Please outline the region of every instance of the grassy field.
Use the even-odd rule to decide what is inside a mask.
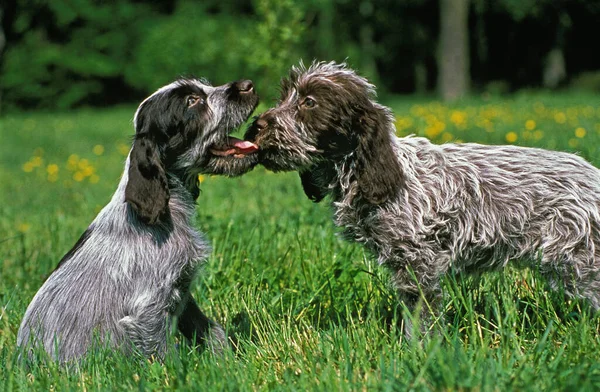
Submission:
[[[179,345],[163,362],[124,357],[115,352],[99,351],[87,357],[78,371],[44,363],[27,369],[17,362],[15,344],[18,327],[29,301],[64,253],[69,250],[115,189],[128,148],[134,106],[102,110],[83,110],[66,113],[35,113],[7,115],[0,119],[0,348],[0,390],[286,390],[394,390],[465,390],[488,391],[523,390],[598,390],[600,386],[600,321],[584,302],[565,300],[561,293],[546,293],[544,281],[528,270],[489,274],[478,280],[448,278],[444,283],[447,318],[443,334],[418,343],[405,341],[398,331],[394,296],[385,274],[360,247],[337,238],[327,205],[314,205],[303,195],[296,173],[274,174],[259,168],[242,178],[201,177],[202,192],[197,202],[198,227],[213,243],[213,253],[194,286],[194,295],[202,308],[224,325],[234,342],[235,349],[220,358]],[[449,106],[424,100],[389,99],[386,103],[394,109],[398,134],[422,134],[437,142],[474,141],[492,144],[508,143],[577,152],[600,167],[600,96],[568,94],[524,94],[505,99],[478,99]]]

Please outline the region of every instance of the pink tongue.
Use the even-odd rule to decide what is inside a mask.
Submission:
[[[237,138],[229,137],[228,144],[234,147],[238,152],[243,153],[250,153],[258,150],[258,146],[255,144],[251,142],[238,139]]]

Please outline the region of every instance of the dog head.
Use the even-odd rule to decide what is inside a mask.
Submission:
[[[258,117],[247,131],[245,138],[259,146],[259,162],[270,170],[277,171],[297,170],[301,172],[303,186],[308,196],[315,201],[322,200],[327,187],[318,176],[332,172],[331,167],[341,160],[353,157],[356,167],[356,180],[363,196],[373,203],[381,203],[394,194],[400,177],[398,163],[393,150],[391,137],[395,132],[391,111],[375,102],[375,87],[344,64],[315,62],[307,69],[302,65],[292,68],[288,78],[282,80],[280,101],[277,107],[270,109]]]
[[[129,157],[128,180],[124,198],[145,222],[154,223],[167,208],[169,194],[167,173],[178,177],[196,197],[198,192],[197,177],[199,173],[218,174],[233,176],[241,174],[251,169],[258,159],[249,156],[258,149],[253,143],[230,137],[230,132],[248,119],[258,103],[258,96],[254,90],[252,82],[247,80],[234,82],[215,88],[205,81],[197,79],[180,79],[158,90],[142,102],[136,112],[133,120],[136,133]]]

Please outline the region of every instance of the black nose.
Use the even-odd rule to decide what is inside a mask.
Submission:
[[[256,127],[260,130],[264,129],[268,126],[268,122],[264,119],[261,117],[257,119],[255,123]]]
[[[236,82],[235,81],[235,86],[239,92],[244,93],[251,92],[253,89],[253,82],[250,80],[241,80]]]

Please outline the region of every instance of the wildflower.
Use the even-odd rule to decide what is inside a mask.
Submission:
[[[450,117],[450,121],[456,125],[456,126],[461,127],[466,125],[466,119],[467,117],[465,112],[461,111],[453,111]]]
[[[120,143],[117,145],[117,149],[120,154],[124,156],[126,156],[129,154],[130,146],[127,145],[122,143]]]
[[[560,124],[564,124],[566,121],[566,115],[562,112],[557,112],[556,114],[555,112],[554,118],[555,122],[556,122]]]
[[[34,168],[34,167],[31,162],[30,163],[29,161],[24,164],[23,165],[23,171],[28,172],[32,172]]]
[[[71,154],[68,159],[67,162],[67,168],[69,171],[73,171],[77,170],[79,159],[78,155],[74,154]]]
[[[83,181],[85,177],[83,173],[80,171],[78,171],[74,173],[73,178],[75,181],[79,182]]]
[[[38,167],[42,166],[43,162],[43,159],[39,156],[34,156],[30,161],[31,165],[34,167]]]
[[[441,137],[441,141],[445,143],[449,142],[454,139],[454,135],[449,132],[444,132]]]
[[[572,148],[576,148],[579,144],[579,141],[577,139],[573,139],[573,138],[568,141],[568,145]]]
[[[409,117],[397,117],[395,123],[395,125],[397,132],[401,133],[406,130],[412,127],[413,125],[413,120]]]
[[[427,119],[428,126],[425,128],[424,132],[427,137],[431,139],[433,139],[439,135],[439,134],[445,130],[446,126],[446,124],[440,121],[434,116],[429,116]]]
[[[514,132],[508,132],[505,137],[507,142],[512,143],[516,142],[518,138],[518,135]]]
[[[417,105],[413,105],[410,110],[410,111],[413,116],[420,117],[425,115],[427,111],[423,106]]]
[[[199,176],[198,174],[198,180],[201,185],[205,180],[205,176],[200,174]]]
[[[46,169],[47,173],[50,175],[54,175],[58,173],[59,172],[59,168],[57,164],[49,164]]]
[[[535,102],[533,106],[534,110],[538,115],[543,113],[545,109],[545,105],[541,102]]]
[[[86,159],[81,159],[78,163],[78,168],[82,170],[88,167],[89,165],[89,161]]]
[[[575,129],[575,135],[577,138],[581,138],[585,137],[586,133],[586,130],[584,128],[580,127],[579,127]]]
[[[534,139],[536,140],[540,140],[542,139],[544,135],[543,131],[538,129],[533,134]]]
[[[100,145],[95,145],[92,150],[95,155],[99,156],[103,154],[104,152],[104,146]]]
[[[90,183],[95,184],[99,182],[100,178],[98,175],[94,174],[92,174],[89,178]]]
[[[31,225],[27,223],[21,223],[17,226],[17,230],[22,233],[24,233],[28,231],[30,229]]]
[[[532,130],[535,129],[536,125],[536,122],[533,120],[527,120],[525,124],[525,128],[528,130]]]

